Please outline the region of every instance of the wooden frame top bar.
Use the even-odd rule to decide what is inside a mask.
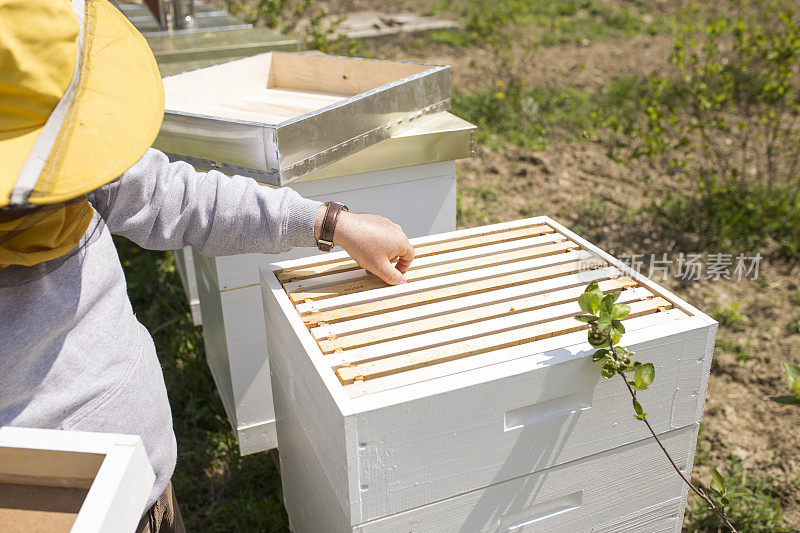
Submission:
[[[344,387],[371,380],[383,381],[422,368],[519,346],[564,336],[565,340],[587,327],[571,318],[580,311],[576,301],[589,282],[597,281],[604,292],[621,291],[620,301],[631,305],[629,320],[653,314],[656,322],[661,311],[665,321],[691,315],[683,304],[676,307],[665,292],[577,236],[544,218],[424,238],[416,247],[416,260],[406,274],[407,283],[390,287],[342,254],[321,260],[308,259],[274,271],[275,276],[316,344],[321,358]]]

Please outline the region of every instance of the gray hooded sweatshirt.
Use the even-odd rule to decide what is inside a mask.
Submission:
[[[186,163],[169,163],[165,155],[152,149],[117,180],[89,194],[89,202],[96,211],[89,228],[72,254],[32,267],[0,267],[0,425],[136,434],[141,436],[157,477],[147,505],[152,505],[171,479],[176,461],[176,445],[163,376],[151,336],[135,317],[126,291],[126,282],[110,233],[124,236],[146,249],[166,250],[191,245],[207,256],[257,252],[278,253],[297,246],[314,246],[313,226],[319,202],[304,199],[290,189],[270,189],[242,176],[229,177],[217,172],[199,173]]]

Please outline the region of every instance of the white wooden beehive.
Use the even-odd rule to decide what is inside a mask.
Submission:
[[[155,477],[140,437],[135,435],[127,435],[10,427],[0,427],[0,530],[6,533],[44,531],[51,533],[63,532],[82,533],[132,533],[136,530],[154,483]]]
[[[196,252],[176,251],[176,264],[186,269],[182,276],[194,318],[202,321],[206,356],[226,412],[238,439],[242,455],[275,448],[277,441],[258,268],[265,263],[315,255],[317,248],[298,248],[279,255],[245,254],[208,258]],[[305,197],[322,201],[335,200],[347,204],[354,212],[367,212],[382,215],[401,225],[409,236],[419,236],[454,230],[456,222],[456,175],[454,159],[468,156],[475,126],[452,115],[444,114],[419,123],[416,127],[324,168],[288,186]],[[413,202],[414,211],[403,207]],[[191,262],[194,270],[188,271]]]
[[[680,531],[687,490],[641,422],[634,419],[629,394],[619,380],[602,380],[586,337],[586,326],[571,318],[580,311],[576,300],[590,280],[599,281],[602,291],[623,290],[619,301],[631,306],[623,342],[642,360],[656,364],[656,382],[639,398],[682,471],[691,473],[698,423],[701,418],[716,330],[716,322],[545,216],[413,240],[418,254],[403,286],[389,287],[359,268],[343,254],[285,262],[261,269],[285,502],[294,531],[429,532],[538,531]]]

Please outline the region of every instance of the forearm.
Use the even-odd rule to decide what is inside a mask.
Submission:
[[[169,163],[162,152],[150,149],[143,158],[117,180],[93,193],[89,199],[103,217],[112,233],[120,234],[149,249],[173,249],[188,245],[196,246],[203,254],[212,256],[254,252],[265,253],[278,253],[297,246],[311,246],[315,245],[314,222],[320,203],[304,199],[288,188],[272,189],[257,184],[254,180],[238,176],[228,177],[218,172],[200,173],[185,163]]]

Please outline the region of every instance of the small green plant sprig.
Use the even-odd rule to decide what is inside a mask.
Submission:
[[[784,376],[787,386],[792,393],[792,395],[786,395],[773,397],[769,398],[776,403],[791,405],[800,405],[800,367],[788,363],[784,363]]]
[[[575,316],[576,320],[587,323],[588,327],[588,342],[597,349],[593,355],[593,362],[600,364],[602,378],[610,379],[617,375],[622,378],[631,396],[636,419],[645,423],[652,436],[658,444],[678,475],[699,497],[703,499],[733,533],[738,533],[724,513],[724,506],[728,500],[727,486],[718,471],[712,469],[712,494],[717,498],[717,503],[700,487],[695,487],[680,470],[664,446],[647,419],[647,415],[637,398],[637,393],[647,389],[653,381],[655,376],[654,365],[633,360],[634,352],[620,346],[622,335],[626,332],[622,320],[630,314],[630,306],[616,303],[622,291],[605,294],[600,290],[597,282],[593,281],[586,288],[583,294],[579,297],[578,302],[583,313]],[[633,372],[633,377],[629,378],[626,374]]]

